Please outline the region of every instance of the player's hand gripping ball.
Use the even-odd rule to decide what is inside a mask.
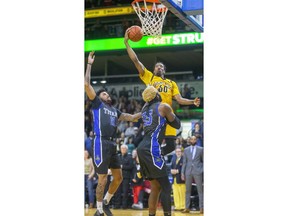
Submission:
[[[140,27],[136,25],[132,26],[131,26],[128,34],[128,38],[134,42],[137,42],[141,40],[143,36],[143,32],[141,28],[142,27]]]

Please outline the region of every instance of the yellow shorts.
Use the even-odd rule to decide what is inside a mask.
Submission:
[[[165,136],[176,136],[176,129],[167,124],[166,127]]]

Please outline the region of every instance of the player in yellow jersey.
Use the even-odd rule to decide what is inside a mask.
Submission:
[[[128,42],[128,34],[130,29],[129,27],[126,31],[124,39],[124,43],[126,47],[128,54],[130,58],[133,62],[138,70],[140,79],[147,85],[153,85],[157,89],[161,96],[163,102],[168,103],[172,108],[172,100],[174,99],[181,105],[191,105],[200,106],[200,98],[195,98],[194,100],[183,98],[180,93],[177,84],[173,81],[169,79],[165,78],[165,73],[166,69],[164,63],[158,62],[155,64],[153,73],[146,68],[139,60],[136,54],[130,46]],[[163,149],[165,154],[169,153],[174,150],[175,150],[174,141],[176,137],[176,129],[168,125],[166,126],[165,136],[166,144],[168,144],[167,149]],[[171,143],[173,138],[173,145],[170,147]]]

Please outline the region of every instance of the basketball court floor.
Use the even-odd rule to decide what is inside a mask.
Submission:
[[[116,216],[148,216],[148,209],[140,210],[127,209],[127,210],[118,210],[111,209],[111,212]],[[179,211],[172,211],[172,216],[189,216],[193,215],[198,216],[203,216],[203,214],[200,214],[199,211],[190,211],[190,213],[182,213]],[[96,208],[91,208],[93,209],[86,209],[84,210],[85,214],[85,216],[94,216],[95,212],[96,212]],[[162,209],[158,209],[156,213],[156,216],[164,216],[163,211]]]

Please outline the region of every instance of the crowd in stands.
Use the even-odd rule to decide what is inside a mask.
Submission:
[[[144,134],[143,129],[143,123],[141,118],[138,122],[119,122],[117,129],[116,137],[115,141],[117,145],[117,149],[122,166],[123,178],[123,182],[119,187],[111,202],[111,207],[114,209],[125,209],[129,208],[136,209],[140,209],[147,208],[148,204],[148,199],[150,191],[150,186],[149,181],[145,180],[141,175],[140,166],[137,155],[136,149],[142,139]],[[179,151],[183,153],[184,149],[189,147],[191,143],[191,137],[195,136],[197,139],[197,146],[204,147],[203,130],[203,121],[200,120],[192,126],[191,132],[187,138],[185,139],[179,134],[176,140],[176,151],[169,154],[164,157],[169,168],[168,173],[171,174],[170,179],[173,186],[174,202],[175,210],[183,210],[183,203],[185,203],[185,194],[183,198],[183,188],[181,193],[176,191],[179,186],[175,186],[176,182],[176,166],[179,160]],[[91,194],[95,195],[95,190],[97,183],[97,176],[91,168],[91,161],[88,161],[92,154],[92,142],[94,135],[92,131],[90,109],[88,99],[85,103],[85,169],[86,197],[85,201],[90,208],[95,207],[95,197],[91,198]],[[123,112],[134,113],[140,112],[143,105],[143,101],[138,101],[134,99],[129,100],[123,95],[118,99],[113,101],[116,108]],[[191,202],[191,209],[197,209],[197,199],[195,202]],[[91,173],[95,174],[91,181],[89,177]],[[109,178],[111,181],[111,176],[110,174],[106,188],[108,190],[109,182]],[[94,188],[91,187],[91,182],[94,179]],[[197,190],[195,191],[192,187],[192,192],[197,194]],[[183,182],[179,181],[179,184],[184,184]],[[165,144],[165,140],[163,140],[163,144]]]

